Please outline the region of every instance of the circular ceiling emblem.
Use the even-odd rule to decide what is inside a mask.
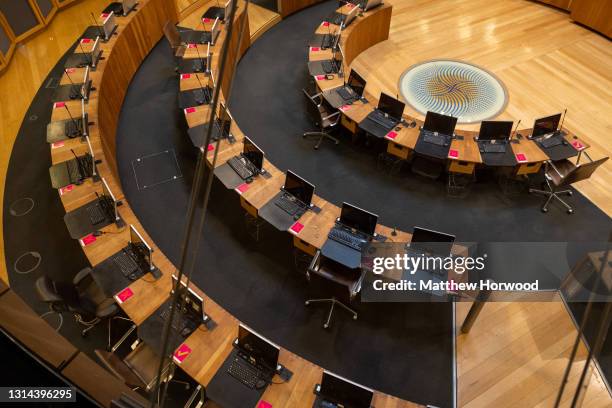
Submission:
[[[399,89],[406,102],[416,110],[424,115],[429,111],[457,117],[459,122],[464,123],[479,122],[496,116],[505,108],[507,101],[507,93],[503,84],[494,75],[483,69],[467,63],[449,60],[432,60],[414,65],[404,72],[400,78]]]

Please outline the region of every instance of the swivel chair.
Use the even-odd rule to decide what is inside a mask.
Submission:
[[[584,164],[575,164],[568,159],[556,162],[551,161],[546,163],[544,173],[546,190],[536,189],[530,188],[528,192],[546,196],[547,199],[541,209],[544,213],[548,212],[548,205],[553,200],[559,201],[566,209],[568,214],[572,214],[575,210],[559,196],[563,194],[570,196],[574,193],[569,189],[560,190],[561,188],[568,187],[572,184],[589,178],[596,169],[609,158],[605,157],[595,161],[591,160]]]
[[[352,301],[360,291],[365,272],[360,269],[351,269],[323,256],[318,249],[307,270],[307,279],[311,285],[317,284],[327,291],[333,291],[348,299],[348,303]],[[306,307],[313,303],[330,303],[330,308],[325,322],[323,328],[329,328],[335,305],[351,314],[355,321],[358,316],[356,312],[348,306],[339,300],[338,300],[335,295],[329,298],[308,299],[305,303]]]
[[[309,94],[307,90],[303,89],[302,90],[307,100],[308,113],[319,130],[317,131],[305,132],[303,135],[304,138],[310,137],[314,137],[318,139],[317,143],[315,144],[314,149],[318,149],[324,139],[328,139],[332,141],[337,145],[339,144],[339,140],[329,134],[333,131],[340,121],[341,116],[339,111],[334,112],[328,109],[323,102],[322,94],[320,93],[313,95]]]
[[[182,58],[184,54],[186,49],[186,44],[182,43],[180,38],[180,34],[176,26],[171,22],[167,20],[163,27],[163,32],[166,39],[170,45],[173,50],[175,58]]]

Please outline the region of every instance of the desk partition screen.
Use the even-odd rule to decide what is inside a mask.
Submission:
[[[0,52],[2,56],[6,56],[8,53],[10,49],[11,45],[11,39],[2,24],[0,24]]]
[[[41,23],[38,18],[29,1],[27,0],[0,0],[0,12],[2,12],[6,19],[10,27],[17,38],[25,34],[36,27]]]
[[[50,15],[53,10],[55,6],[51,0],[35,0],[36,3],[42,15],[46,20],[49,15]]]

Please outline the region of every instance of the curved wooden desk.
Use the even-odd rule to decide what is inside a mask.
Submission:
[[[368,48],[388,38],[392,6],[388,4],[383,5],[359,15],[355,19],[341,34],[340,44],[344,52],[346,73],[350,72],[350,65],[357,56]],[[479,133],[472,131],[457,129],[456,134],[463,139],[456,138],[451,141],[450,150],[457,153],[452,157],[447,157],[446,167],[449,173],[473,174],[477,165],[485,165],[478,146],[474,139]],[[529,174],[538,172],[542,164],[550,160],[549,156],[533,141],[523,137],[531,134],[531,129],[520,129],[521,139],[516,143],[510,144],[512,151],[517,158],[513,171],[515,175]],[[405,160],[412,156],[420,134],[420,127],[424,124],[421,119],[404,114],[404,120],[417,122],[413,128],[402,123],[386,136],[387,152],[398,159]],[[366,87],[364,95],[368,102],[359,101],[340,108],[342,115],[341,124],[352,133],[358,133],[358,126],[378,104],[378,98],[368,92]],[[315,76],[314,80],[320,91],[328,91],[343,85],[344,80],[333,74],[329,79],[325,76]],[[332,50],[312,46],[309,51],[309,61],[329,60],[333,58]],[[565,138],[570,145],[577,143],[576,155],[590,146],[565,128]],[[314,34],[336,33],[339,27],[323,21]],[[353,6],[345,5],[336,11],[347,14]]]
[[[174,21],[175,13],[164,0],[140,0],[138,11],[118,20],[117,36],[102,46],[105,58],[91,77],[97,90],[91,94],[87,109],[91,121],[90,136],[95,153],[102,162],[98,166],[99,174],[106,179],[118,199],[124,201],[118,212],[127,224],[133,224],[149,242],[153,243],[126,201],[119,182],[115,151],[115,132],[122,103],[132,76],[149,51],[161,36],[161,27],[166,20]],[[238,320],[191,283],[191,287],[205,298],[207,314],[219,325],[212,331],[196,330],[184,341],[193,351],[179,366],[199,384],[206,386],[232,349],[232,343],[236,336]],[[261,398],[275,406],[312,407],[315,397],[312,391],[321,378],[323,369],[282,348],[278,361],[295,373],[289,382],[268,387]],[[122,310],[139,326],[168,299],[171,288],[171,274],[177,269],[157,246],[153,244],[155,264],[163,274],[156,282],[149,273],[129,286],[134,295],[120,303]],[[295,238],[296,245],[309,253],[321,247],[340,209],[316,196],[313,201],[323,209],[319,215],[307,214],[299,220],[305,227]],[[118,229],[114,224],[102,229],[103,234],[92,243],[83,246],[83,250],[92,266],[97,265],[125,246],[129,239],[128,228]],[[255,211],[276,194],[284,178],[284,173],[267,161],[263,164],[272,175],[270,179],[259,178],[239,197],[247,211]],[[90,179],[78,186],[74,185],[60,191],[60,197],[66,211],[71,211],[96,198],[95,193],[101,191],[101,183],[95,183]],[[70,139],[50,146],[53,164],[72,159],[71,148],[79,155],[87,152],[87,146],[78,139]],[[373,403],[378,407],[413,407],[420,406],[376,391]],[[229,144],[224,140],[219,147],[218,163],[222,163],[243,148],[241,143]],[[185,27],[196,28],[199,24],[199,17],[213,2],[196,10],[180,24]],[[400,231],[394,238],[389,227],[378,226],[377,231],[397,241],[408,241],[411,235]],[[197,125],[208,109],[199,106],[193,113],[186,113],[189,125]],[[181,79],[181,90],[198,87],[195,73]],[[214,51],[212,67],[214,72],[218,66],[220,46],[226,34],[223,30]],[[229,57],[238,59],[249,45],[248,29],[239,51]],[[67,119],[61,105],[53,110],[52,120]],[[244,136],[234,121],[232,125],[238,141]],[[71,109],[80,109],[80,102],[67,101]],[[247,15],[239,12],[236,19],[248,23]],[[194,57],[188,48],[186,58]],[[222,84],[222,90],[227,92],[227,84]],[[237,37],[231,39],[232,45],[237,43]],[[212,158],[212,150],[207,157]]]

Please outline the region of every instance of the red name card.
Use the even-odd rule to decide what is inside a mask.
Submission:
[[[103,13],[99,16],[103,19],[106,19],[109,15],[109,13]]]
[[[65,103],[63,102],[56,102],[57,103],[54,103],[53,107],[55,108],[53,109],[61,108],[65,106]]]
[[[59,189],[59,193],[61,197],[62,196],[70,192],[74,189],[74,185],[73,184],[69,184],[71,185],[68,185]]]
[[[204,23],[210,23],[211,21],[211,19],[209,18],[203,18],[202,21]]]
[[[289,231],[292,233],[297,234],[295,235],[299,234],[304,227],[304,225],[299,222],[295,222],[290,228]]]
[[[571,143],[574,148],[579,151],[584,150],[586,148],[580,141],[576,140],[575,140]]]
[[[66,144],[65,143],[64,141],[59,141],[61,142],[56,142],[51,144],[51,148],[54,149],[62,147]]]
[[[134,294],[134,293],[131,288],[127,287],[116,295],[114,297],[116,301],[120,304],[124,303],[126,301],[131,298]]]
[[[527,162],[527,156],[523,153],[517,153],[515,156],[518,163],[522,163]]]
[[[81,40],[81,44],[87,44],[91,42],[93,40],[89,38],[84,38],[82,39]]]
[[[214,150],[215,148],[216,147],[212,144],[209,144],[207,147],[207,151],[209,152]]]
[[[393,131],[389,131],[385,137],[392,140],[396,138],[397,136],[397,132]]]
[[[266,401],[262,400],[259,403],[258,408],[272,408],[272,404]]]
[[[196,48],[197,46],[197,45],[193,43],[189,43],[188,45],[187,43],[187,48]]]
[[[189,79],[191,76],[191,74],[181,74],[180,79]]]
[[[77,70],[74,68],[69,68],[65,69],[65,72],[69,74],[72,73],[73,73]]]
[[[90,234],[80,239],[79,241],[81,245],[82,246],[86,246],[91,244],[96,241],[96,237],[92,234]]]
[[[350,109],[350,105],[344,105],[340,107],[339,108],[340,111],[345,112],[349,110]]]
[[[319,75],[315,76],[315,79],[318,81],[327,79],[326,78],[326,76],[324,75]]]
[[[190,114],[196,112],[196,108],[194,107],[189,107],[191,108],[187,108],[184,110],[185,114]]]
[[[311,52],[316,52],[320,51],[320,47],[312,47],[310,48]]]
[[[450,149],[448,155],[449,158],[458,158],[459,154],[458,150],[454,149]]]
[[[327,27],[331,24],[327,21],[323,21],[322,24],[323,27]]]
[[[192,350],[189,346],[183,343],[175,352],[173,355],[173,360],[178,364],[182,363],[187,357],[191,352]]]
[[[235,189],[239,194],[242,194],[248,190],[250,186],[248,183],[244,183],[240,185]]]

